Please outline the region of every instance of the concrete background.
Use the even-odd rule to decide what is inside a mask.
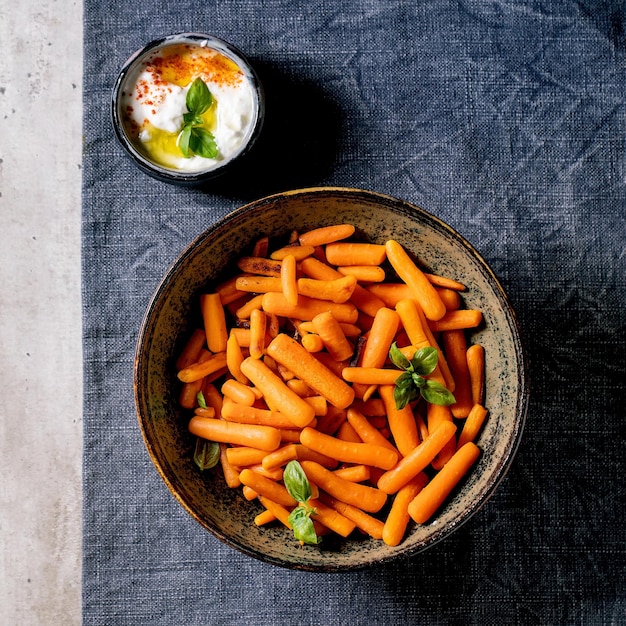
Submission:
[[[0,0],[0,239],[0,378],[3,387],[0,409],[0,625],[59,624],[66,626],[81,623],[81,510],[82,384],[80,283],[80,218],[82,82],[82,2],[70,0],[24,0],[18,3]]]

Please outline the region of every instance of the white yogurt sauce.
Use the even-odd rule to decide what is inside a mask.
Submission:
[[[215,50],[192,44],[176,44],[156,51],[140,63],[136,71],[128,76],[121,94],[120,109],[127,133],[138,148],[152,161],[168,168],[190,172],[211,170],[229,160],[241,150],[250,138],[256,118],[256,100],[254,90],[250,80],[233,61]],[[178,135],[183,125],[183,114],[187,112],[186,94],[196,77],[202,78],[213,97],[213,104],[203,116],[204,127],[214,135],[218,150],[217,158],[211,159],[195,155],[185,159],[177,143]]]

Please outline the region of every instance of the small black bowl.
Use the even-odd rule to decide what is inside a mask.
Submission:
[[[170,183],[189,186],[197,186],[220,176],[233,168],[249,152],[261,133],[265,112],[265,101],[263,88],[256,72],[242,52],[229,43],[211,35],[199,33],[180,33],[154,40],[136,52],[124,63],[113,88],[111,113],[113,127],[117,138],[128,156],[142,171],[159,180]],[[124,117],[122,102],[122,93],[133,86],[131,82],[139,66],[156,51],[164,48],[183,44],[216,50],[237,65],[250,85],[253,97],[253,115],[243,140],[234,153],[203,170],[189,171],[159,164],[150,159],[138,146],[138,140],[130,135]]]

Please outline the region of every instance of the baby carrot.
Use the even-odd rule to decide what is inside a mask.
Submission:
[[[215,288],[215,292],[219,294],[222,306],[226,306],[234,302],[246,294],[237,289],[236,281],[238,277],[236,276],[222,283]]]
[[[409,505],[408,512],[415,522],[422,524],[429,520],[439,508],[454,488],[468,471],[477,459],[481,450],[471,441],[458,450],[446,465],[442,468],[413,500]]]
[[[244,356],[239,343],[237,336],[232,329],[227,340],[226,355],[226,364],[230,373],[236,380],[244,385],[248,383],[248,379],[241,372],[240,366],[244,359]]]
[[[270,254],[270,259],[277,260],[283,261],[286,256],[293,256],[297,262],[311,255],[314,253],[314,247],[312,246],[289,245],[275,251]]]
[[[225,352],[227,339],[228,335],[224,310],[219,294],[214,293],[200,295],[200,302],[207,341],[207,345],[209,350],[214,353]]]
[[[318,394],[326,398],[329,403],[339,408],[347,408],[354,399],[354,390],[331,371],[317,359],[309,353],[296,341],[282,332],[267,346],[267,354],[286,367]]]
[[[342,378],[348,382],[359,383],[365,385],[392,385],[401,374],[401,371],[394,369],[355,367],[347,367],[342,370]]]
[[[390,469],[381,476],[377,484],[378,488],[389,494],[394,494],[404,485],[427,467],[447,442],[456,433],[456,426],[449,422],[444,422],[410,453],[399,461],[397,465]]]
[[[264,352],[267,326],[267,317],[262,310],[255,309],[251,311],[250,320],[250,344],[249,349],[251,357],[258,359],[262,357]]]
[[[226,420],[242,424],[246,424],[268,426],[279,429],[289,428],[293,429],[297,427],[288,416],[281,412],[260,408],[256,406],[249,406],[234,402],[227,397],[223,403],[221,413],[222,417]]]
[[[470,383],[472,394],[472,402],[475,404],[482,404],[484,397],[485,356],[484,349],[480,344],[473,344],[466,349],[466,357],[470,379]]]
[[[265,400],[270,408],[284,414],[297,426],[302,427],[310,423],[314,417],[314,409],[294,392],[261,360],[248,357],[241,363],[241,371],[263,394]]]
[[[455,388],[454,393],[456,401],[450,408],[455,418],[465,418],[471,409],[473,404],[471,394],[471,384],[466,354],[467,348],[466,338],[463,330],[452,330],[442,333],[443,344],[447,360],[450,370],[455,382]]]
[[[344,276],[331,280],[319,280],[308,278],[297,278],[297,290],[300,295],[316,299],[331,301],[337,303],[345,303],[351,298],[357,285],[357,279],[353,276]]]
[[[363,532],[375,539],[381,539],[383,531],[383,522],[357,507],[346,503],[323,492],[318,499],[337,511],[342,515],[355,523],[356,527]]]
[[[337,271],[338,271],[345,276],[353,276],[360,282],[369,282],[376,283],[384,281],[385,277],[385,272],[382,267],[375,265],[354,265],[352,266],[341,266],[337,267]]]
[[[358,433],[351,423],[346,421],[342,423],[337,431],[336,436],[339,439],[343,441],[361,443],[363,442]]]
[[[341,240],[350,237],[355,231],[355,227],[350,224],[337,224],[335,225],[320,227],[300,234],[299,239],[300,245],[321,246]]]
[[[220,451],[220,463],[225,481],[228,487],[237,489],[241,484],[239,477],[239,470],[230,464],[226,455],[228,447],[225,443],[219,443]]]
[[[399,456],[398,451],[389,440],[384,437],[363,415],[353,408],[349,408],[347,412],[347,418],[348,422],[354,429],[358,435],[361,441],[386,447],[395,452]]]
[[[428,482],[428,477],[422,472],[412,479],[399,490],[394,499],[391,507],[383,526],[382,534],[382,538],[385,543],[390,546],[395,546],[399,545],[405,534],[410,518],[408,511],[408,507],[411,502]]]
[[[322,466],[312,461],[303,461],[301,465],[309,480],[314,483],[322,490],[341,501],[350,504],[368,512],[378,512],[385,504],[387,500],[387,494],[374,487],[345,480]]]
[[[345,336],[339,324],[330,312],[325,312],[317,315],[313,318],[312,322],[315,329],[327,350],[336,361],[341,361],[349,359],[353,353],[353,348]]]
[[[410,404],[401,409],[397,409],[394,397],[394,385],[384,385],[379,387],[379,393],[384,404],[387,413],[388,425],[397,448],[403,457],[410,453],[418,446],[420,442],[417,430],[417,425]]]
[[[450,278],[430,273],[425,273],[425,275],[432,284],[441,287],[458,291],[465,291],[467,287],[463,284]]]
[[[358,465],[353,465],[342,467],[333,471],[335,475],[351,482],[364,482],[370,479],[371,475],[371,471],[370,467],[362,464]]]
[[[179,396],[179,403],[181,407],[188,409],[193,409],[197,404],[197,394],[201,390],[205,379],[201,378],[195,381],[182,384]]]
[[[322,351],[325,347],[322,339],[318,334],[310,333],[302,336],[300,344],[310,353],[316,353]]]
[[[373,284],[367,286],[367,290],[384,301],[385,305],[390,308],[395,308],[397,304],[400,300],[414,298],[412,289],[405,283],[384,283],[382,284]]]
[[[224,351],[210,356],[205,360],[193,364],[183,369],[178,372],[178,377],[181,382],[187,383],[196,381],[217,371],[225,367],[226,365],[226,352]]]
[[[238,289],[242,294],[251,293],[257,293],[278,292],[282,292],[282,285],[281,278],[277,277],[246,275],[237,278],[236,283]]]
[[[459,437],[458,448],[460,448],[469,441],[474,441],[478,435],[487,415],[487,411],[486,408],[479,404],[475,404],[470,411],[463,425],[463,428]]]
[[[328,406],[327,402],[325,398],[321,396],[307,396],[303,398],[309,405],[313,407],[316,416],[322,416],[326,414],[328,410]]]
[[[442,422],[453,422],[453,416],[449,406],[431,404],[427,404],[427,424],[428,432],[434,432]],[[451,457],[457,449],[456,439],[453,436],[444,446],[434,459],[431,464],[435,470],[439,470]]]
[[[418,301],[426,317],[431,320],[437,320],[444,316],[446,312],[446,308],[439,295],[434,287],[423,273],[412,260],[401,245],[396,240],[388,240],[385,246],[388,259],[398,275],[411,289],[413,293],[413,297]]]
[[[356,526],[354,522],[350,520],[331,507],[327,506],[319,500],[311,498],[309,501],[309,505],[314,508],[314,512],[312,518],[343,537],[349,536]]]
[[[243,467],[256,464],[262,462],[263,458],[269,453],[265,450],[245,446],[227,447],[226,454],[227,458],[230,463],[235,466]]]
[[[385,246],[383,245],[368,243],[351,243],[340,242],[328,244],[325,249],[327,261],[332,265],[338,266],[361,265],[371,265],[378,266],[385,260],[386,254]]]
[[[270,451],[277,449],[280,445],[280,432],[276,428],[265,426],[242,424],[219,419],[193,416],[189,423],[188,428],[191,433],[202,438],[220,443],[228,443],[254,447]]]
[[[188,340],[175,363],[176,370],[180,370],[194,363],[198,360],[201,351],[204,346],[206,339],[206,332],[202,329],[196,329]]]
[[[253,297],[236,310],[235,314],[237,318],[242,319],[248,319],[253,309],[261,309],[263,301],[264,294],[260,294]]]
[[[275,518],[279,520],[284,526],[292,531],[292,527],[289,521],[290,512],[287,508],[265,496],[259,495],[258,500],[265,508],[265,509],[273,514]]]
[[[255,402],[257,398],[251,387],[243,384],[234,379],[228,379],[223,384],[221,388],[222,394],[237,403],[249,406],[251,407]]]
[[[282,261],[280,277],[282,292],[288,303],[295,306],[298,302],[298,294],[296,274],[296,259],[292,254],[288,254]]]
[[[342,441],[338,438],[327,435],[309,427],[305,427],[301,432],[300,440],[303,445],[324,455],[348,463],[363,464],[388,470],[394,466],[398,459],[398,454],[385,447],[373,444],[349,442]]]
[[[237,265],[242,272],[252,274],[275,277],[280,277],[281,261],[269,259],[262,257],[242,257],[237,261]]]
[[[277,503],[287,507],[297,505],[297,503],[292,497],[283,485],[258,473],[246,468],[240,472],[240,480],[242,484],[248,486],[259,494],[268,498]]]
[[[269,524],[277,519],[275,515],[269,510],[266,509],[254,517],[254,524],[257,526],[261,526]]]
[[[482,320],[482,311],[473,309],[461,309],[457,310],[447,311],[445,315],[438,320],[428,322],[432,331],[436,332],[460,329],[466,329],[478,327]]]
[[[265,312],[269,314],[275,314],[279,316],[304,320],[312,320],[315,315],[329,310],[339,322],[354,323],[358,318],[358,313],[356,307],[349,303],[336,303],[328,301],[299,296],[297,305],[291,305],[282,293],[269,292],[262,296],[262,307]]]
[[[445,305],[448,312],[460,309],[461,303],[461,298],[458,291],[450,289],[439,287],[435,287]]]

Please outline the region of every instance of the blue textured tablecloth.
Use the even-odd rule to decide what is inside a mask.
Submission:
[[[85,0],[83,255],[84,356],[84,621],[85,625],[194,624],[306,625],[437,624],[626,624],[625,422],[626,370],[626,9],[623,1],[527,1],[256,0],[113,3]],[[532,397],[524,439],[508,477],[488,504],[465,526],[439,545],[405,563],[342,575],[326,575],[283,570],[244,556],[214,539],[178,505],[156,473],[141,439],[133,404],[132,363],[139,325],[150,296],[176,255],[205,228],[244,202],[279,190],[328,184],[366,188],[403,198],[442,218],[474,244],[498,274],[518,313],[532,366]],[[113,135],[109,119],[110,92],[119,67],[134,50],[162,35],[184,31],[205,31],[234,43],[250,57],[267,89],[268,121],[245,178],[224,181],[205,191],[173,187],[147,178],[125,158]]]

